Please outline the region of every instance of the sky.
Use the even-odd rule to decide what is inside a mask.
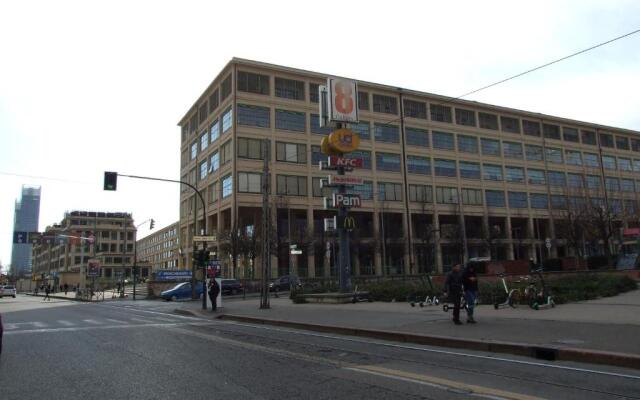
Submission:
[[[457,96],[640,28],[640,1],[403,1],[225,1],[66,1],[7,0],[0,2],[0,264],[10,264],[15,199],[19,199],[22,185],[42,186],[39,231],[62,220],[65,212],[73,210],[131,212],[137,223],[153,217],[159,229],[178,220],[180,187],[176,184],[119,178],[116,192],[103,192],[103,171],[179,180],[180,134],[177,122],[233,56],[444,95]],[[470,96],[465,99],[640,131],[640,33]],[[139,228],[139,238],[149,234],[148,225]]]

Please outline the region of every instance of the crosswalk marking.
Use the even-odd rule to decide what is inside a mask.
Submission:
[[[155,322],[147,319],[136,317],[131,317],[130,320],[140,322],[147,324],[152,323],[154,323]]]

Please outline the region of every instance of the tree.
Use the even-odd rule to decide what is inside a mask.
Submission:
[[[502,230],[500,226],[496,224],[492,225],[488,224],[487,225],[483,224],[481,232],[482,248],[489,253],[490,260],[498,260],[496,244],[503,238],[503,234]]]
[[[585,241],[585,236],[589,230],[589,211],[584,191],[577,190],[573,191],[569,190],[567,198],[563,207],[554,207],[552,211],[555,220],[561,222],[556,225],[555,234],[557,238],[564,240],[568,248],[573,249],[574,252],[580,259],[584,257]]]
[[[235,279],[237,272],[238,257],[242,252],[242,247],[245,239],[244,230],[238,226],[237,222],[234,221],[232,227],[228,230],[223,232],[221,236],[221,250],[230,255],[232,260],[232,266],[231,277]]]

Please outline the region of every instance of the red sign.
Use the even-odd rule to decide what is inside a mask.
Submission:
[[[363,158],[347,158],[335,156],[329,156],[328,161],[329,166],[333,166],[338,167],[340,166],[354,168],[363,168]]]
[[[623,234],[625,236],[640,236],[640,228],[626,228],[628,229],[624,229]]]

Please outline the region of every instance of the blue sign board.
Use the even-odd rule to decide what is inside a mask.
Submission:
[[[162,270],[157,272],[156,273],[156,280],[166,281],[185,280],[190,280],[192,275],[190,270]]]

